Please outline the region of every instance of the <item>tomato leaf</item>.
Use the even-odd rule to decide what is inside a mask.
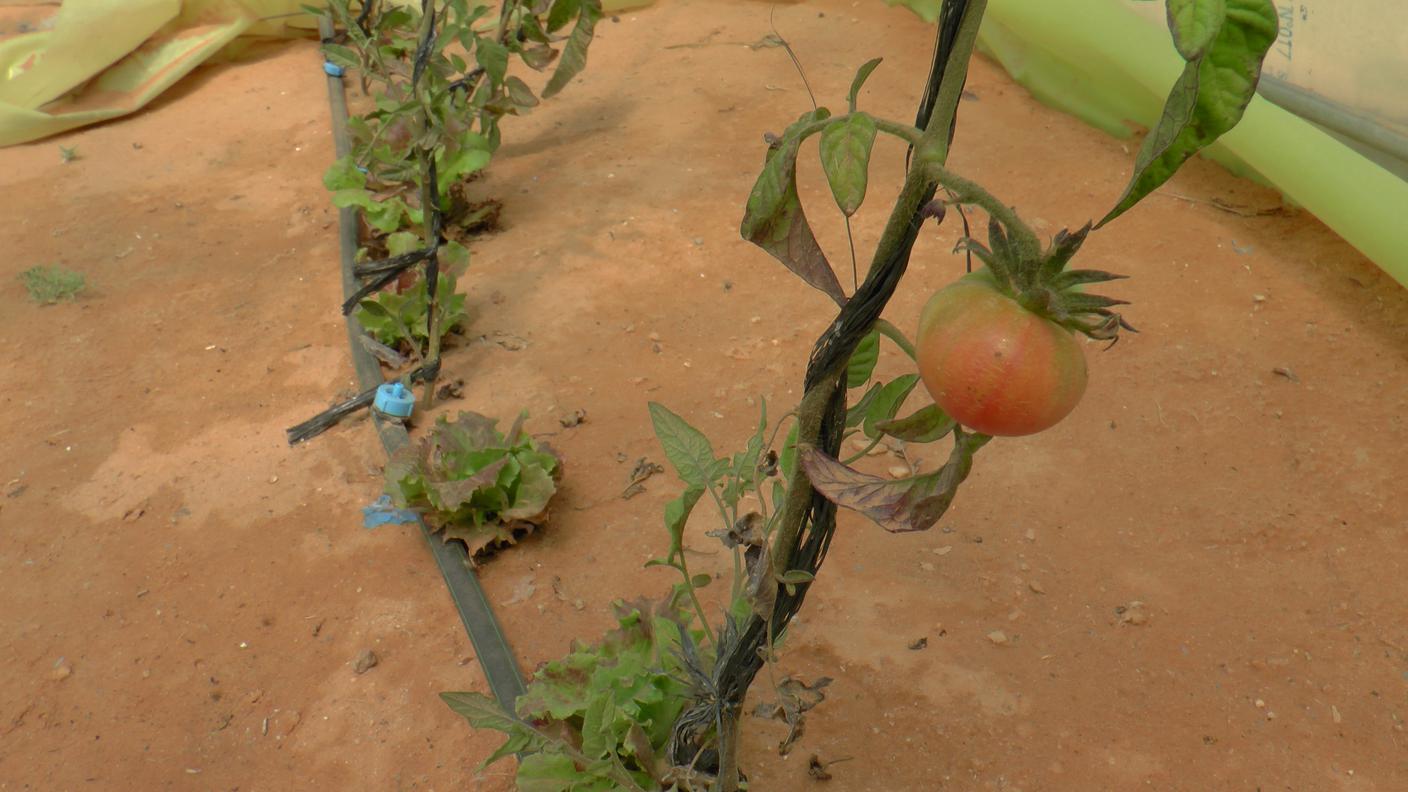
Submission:
[[[1185,60],[1192,60],[1201,57],[1217,35],[1227,11],[1225,0],[1168,0],[1166,5],[1168,25],[1176,47]]]
[[[852,82],[848,96],[848,104],[850,112],[856,112],[859,92],[865,82],[878,65],[882,62],[883,58],[874,58],[861,66]]]
[[[847,370],[847,388],[859,388],[869,382],[879,357],[879,331],[872,330],[859,342],[848,363]]]
[[[877,131],[874,119],[863,113],[855,113],[826,127],[820,135],[820,153],[822,165],[834,198],[842,213],[848,217],[852,216],[863,202],[867,188],[869,160]]]
[[[905,418],[880,421],[875,422],[876,429],[885,434],[912,443],[928,443],[938,440],[950,433],[957,423],[935,404],[930,404]]]
[[[763,169],[750,193],[740,231],[744,238],[762,248],[810,285],[828,295],[839,305],[846,301],[839,282],[808,223],[802,208],[796,185],[796,159],[801,140],[801,128],[811,122],[826,119],[831,114],[824,107],[803,115],[769,148]]]
[[[911,374],[900,377],[882,386],[864,413],[862,428],[865,435],[873,440],[882,437],[882,431],[876,426],[879,422],[893,419],[904,401],[919,381],[918,375]]]
[[[476,41],[475,54],[476,60],[494,85],[502,85],[506,76],[509,54],[507,48],[491,37],[481,37]]]
[[[955,446],[948,462],[939,470],[929,474],[896,480],[862,473],[851,468],[811,446],[800,449],[800,460],[812,486],[832,503],[861,512],[889,532],[907,532],[927,530],[939,520],[951,504],[959,487],[971,470],[973,454],[991,438],[977,433],[956,435]]]
[[[581,7],[577,22],[562,50],[556,69],[541,93],[542,98],[549,98],[562,91],[572,79],[586,67],[588,48],[594,36],[595,26],[602,16],[601,0],[573,0],[573,4]],[[557,11],[557,3],[553,8],[553,12]],[[558,4],[562,4],[565,0],[558,0]]]
[[[1120,200],[1095,227],[1104,226],[1167,181],[1184,162],[1237,124],[1254,95],[1265,55],[1278,36],[1278,15],[1271,0],[1224,0],[1225,7],[1215,35],[1208,38],[1207,30],[1212,26],[1215,3],[1169,0],[1169,20],[1177,44],[1187,63],[1166,101],[1160,121],[1146,137],[1136,159],[1134,173]]]
[[[650,402],[648,406],[655,434],[670,462],[684,482],[691,487],[706,489],[712,485],[718,474],[718,462],[708,438],[681,417],[659,403]]]

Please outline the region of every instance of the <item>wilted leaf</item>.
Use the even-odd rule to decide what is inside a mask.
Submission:
[[[855,113],[826,127],[820,135],[820,154],[823,169],[834,198],[842,213],[848,217],[854,214],[863,202],[867,188],[869,159],[877,132],[875,122],[865,113]]]
[[[567,42],[562,49],[558,65],[541,94],[543,98],[548,98],[560,92],[586,65],[588,48],[594,36],[594,29],[602,14],[600,0],[573,0],[581,7],[577,23]],[[556,3],[552,11],[557,12]],[[559,4],[565,0],[558,0]]]
[[[1194,57],[1184,57],[1188,62],[1169,95],[1159,122],[1145,139],[1136,160],[1134,174],[1122,197],[1096,227],[1104,226],[1167,181],[1185,161],[1235,126],[1254,96],[1264,56],[1278,36],[1278,17],[1271,0],[1225,0],[1225,13],[1215,35],[1201,48],[1197,47],[1213,22],[1209,15],[1217,10],[1211,2],[1170,2],[1170,22],[1181,50],[1200,53]],[[1176,8],[1187,21],[1187,25],[1174,18]]]
[[[767,153],[764,166],[750,193],[740,231],[743,237],[767,251],[810,285],[824,292],[839,304],[844,304],[845,298],[839,282],[806,219],[796,187],[796,158],[801,141],[799,129],[809,123],[829,117],[829,111],[823,107],[802,116]]]
[[[991,438],[985,435],[964,435],[958,439],[949,460],[939,471],[915,477],[895,480],[862,473],[846,466],[813,447],[803,447],[799,457],[813,487],[834,504],[861,512],[891,533],[926,530],[934,525],[951,504],[959,486],[971,470],[973,454]]]

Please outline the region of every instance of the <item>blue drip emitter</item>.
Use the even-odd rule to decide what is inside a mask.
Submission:
[[[398,418],[408,418],[412,413],[415,401],[415,396],[401,381],[397,380],[379,385],[374,398],[373,408],[379,412],[388,416]]]

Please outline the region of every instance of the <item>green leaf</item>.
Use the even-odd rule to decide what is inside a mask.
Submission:
[[[582,0],[556,0],[552,4],[547,19],[547,32],[554,33],[566,25],[573,17],[577,16]]]
[[[366,186],[366,175],[357,169],[354,159],[351,155],[338,158],[324,173],[323,182],[326,188],[331,191],[358,190]]]
[[[602,16],[600,0],[575,0],[581,6],[577,23],[562,50],[557,67],[541,93],[543,98],[549,98],[562,91],[572,79],[586,67],[588,48],[593,38],[595,25]],[[559,4],[565,0],[558,0]]]
[[[664,510],[664,521],[671,543],[667,557],[669,565],[678,563],[683,549],[683,532],[690,514],[704,493],[704,489],[700,487],[689,487],[679,496],[667,503]]]
[[[690,583],[696,589],[704,588],[714,581],[713,577],[707,574],[701,574],[703,573],[692,576]]]
[[[716,461],[712,447],[707,438],[678,415],[658,403],[650,402],[649,409],[655,433],[668,459],[682,480],[689,486],[705,489],[712,485],[716,477]]]
[[[407,254],[420,248],[421,240],[417,234],[406,231],[399,231],[388,236],[385,241],[389,255],[393,257]]]
[[[882,437],[882,431],[876,427],[879,422],[893,419],[904,401],[919,381],[919,375],[909,374],[900,377],[882,386],[865,412],[862,427],[866,436],[873,440]]]
[[[789,431],[779,455],[779,466],[785,479],[790,482],[796,470],[797,458],[798,425],[794,423]]]
[[[446,190],[457,181],[468,175],[484,168],[490,161],[492,156],[489,150],[487,140],[475,135],[483,145],[462,145],[454,152],[443,155],[441,162],[437,163],[437,175],[442,189]]]
[[[870,75],[882,62],[883,58],[874,58],[861,66],[852,82],[848,96],[848,105],[851,113],[856,112],[859,93],[863,85]]]
[[[796,158],[801,142],[801,129],[810,123],[828,118],[831,114],[824,107],[802,115],[768,151],[764,166],[750,193],[740,230],[741,236],[765,250],[808,284],[828,295],[838,304],[844,304],[845,298],[839,282],[806,219],[796,187]]]
[[[879,421],[875,422],[875,428],[887,435],[912,443],[927,443],[935,441],[949,434],[956,427],[956,422],[935,404],[930,404],[906,418]]]
[[[1278,36],[1278,17],[1271,0],[1225,0],[1225,17],[1200,56],[1190,58],[1170,94],[1158,124],[1145,138],[1136,160],[1134,173],[1120,200],[1098,224],[1096,229],[1116,218],[1168,180],[1186,160],[1235,126],[1254,96],[1264,56]],[[1174,35],[1187,37],[1179,49],[1196,50],[1197,37],[1208,24],[1180,26],[1173,16],[1174,6],[1170,5],[1170,24],[1184,29]],[[1184,11],[1189,20],[1202,16]],[[1203,3],[1204,15],[1211,4]]]
[[[476,60],[483,69],[494,85],[500,85],[504,83],[507,71],[509,53],[506,47],[489,37],[481,37],[476,41],[475,54]]]
[[[519,767],[515,781],[515,788],[521,792],[574,792],[579,789],[578,782],[582,780],[582,775],[571,758],[559,753],[535,753],[524,758]]]
[[[362,65],[361,59],[357,52],[349,47],[333,44],[324,44],[323,51],[326,59],[336,65],[346,69],[359,69]]]
[[[848,217],[856,212],[864,200],[868,178],[868,165],[877,130],[873,118],[863,113],[854,113],[846,118],[830,125],[822,131],[820,139],[821,162],[834,198],[842,212]]]
[[[1168,24],[1176,47],[1185,60],[1192,60],[1201,57],[1208,46],[1212,43],[1223,23],[1227,10],[1224,0],[1167,0],[1166,7]]]
[[[847,388],[859,388],[869,382],[879,358],[880,335],[878,331],[872,330],[858,344],[847,365]]]
[[[814,575],[805,571],[804,570],[789,570],[778,576],[778,582],[788,585],[794,585],[808,583],[814,581]]]

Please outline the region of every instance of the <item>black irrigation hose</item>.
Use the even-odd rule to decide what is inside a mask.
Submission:
[[[423,520],[417,520],[475,650],[492,692],[502,706],[513,712],[515,701],[525,688],[517,663],[481,586],[470,566],[464,546],[458,543],[447,543],[432,533]],[[339,210],[339,236],[343,293],[349,296],[362,287],[354,272],[354,260],[359,244],[359,219],[355,207]],[[359,383],[364,388],[373,388],[382,383],[383,378],[379,362],[359,341],[362,331],[354,318],[348,316],[347,325],[351,356]],[[346,123],[348,113],[342,78],[330,75],[327,79],[333,134],[337,157],[345,156],[351,148]],[[402,424],[384,420],[373,411],[372,419],[386,453],[390,455],[408,443],[410,438]],[[320,23],[320,36],[327,41],[333,34],[330,22],[324,18]]]

